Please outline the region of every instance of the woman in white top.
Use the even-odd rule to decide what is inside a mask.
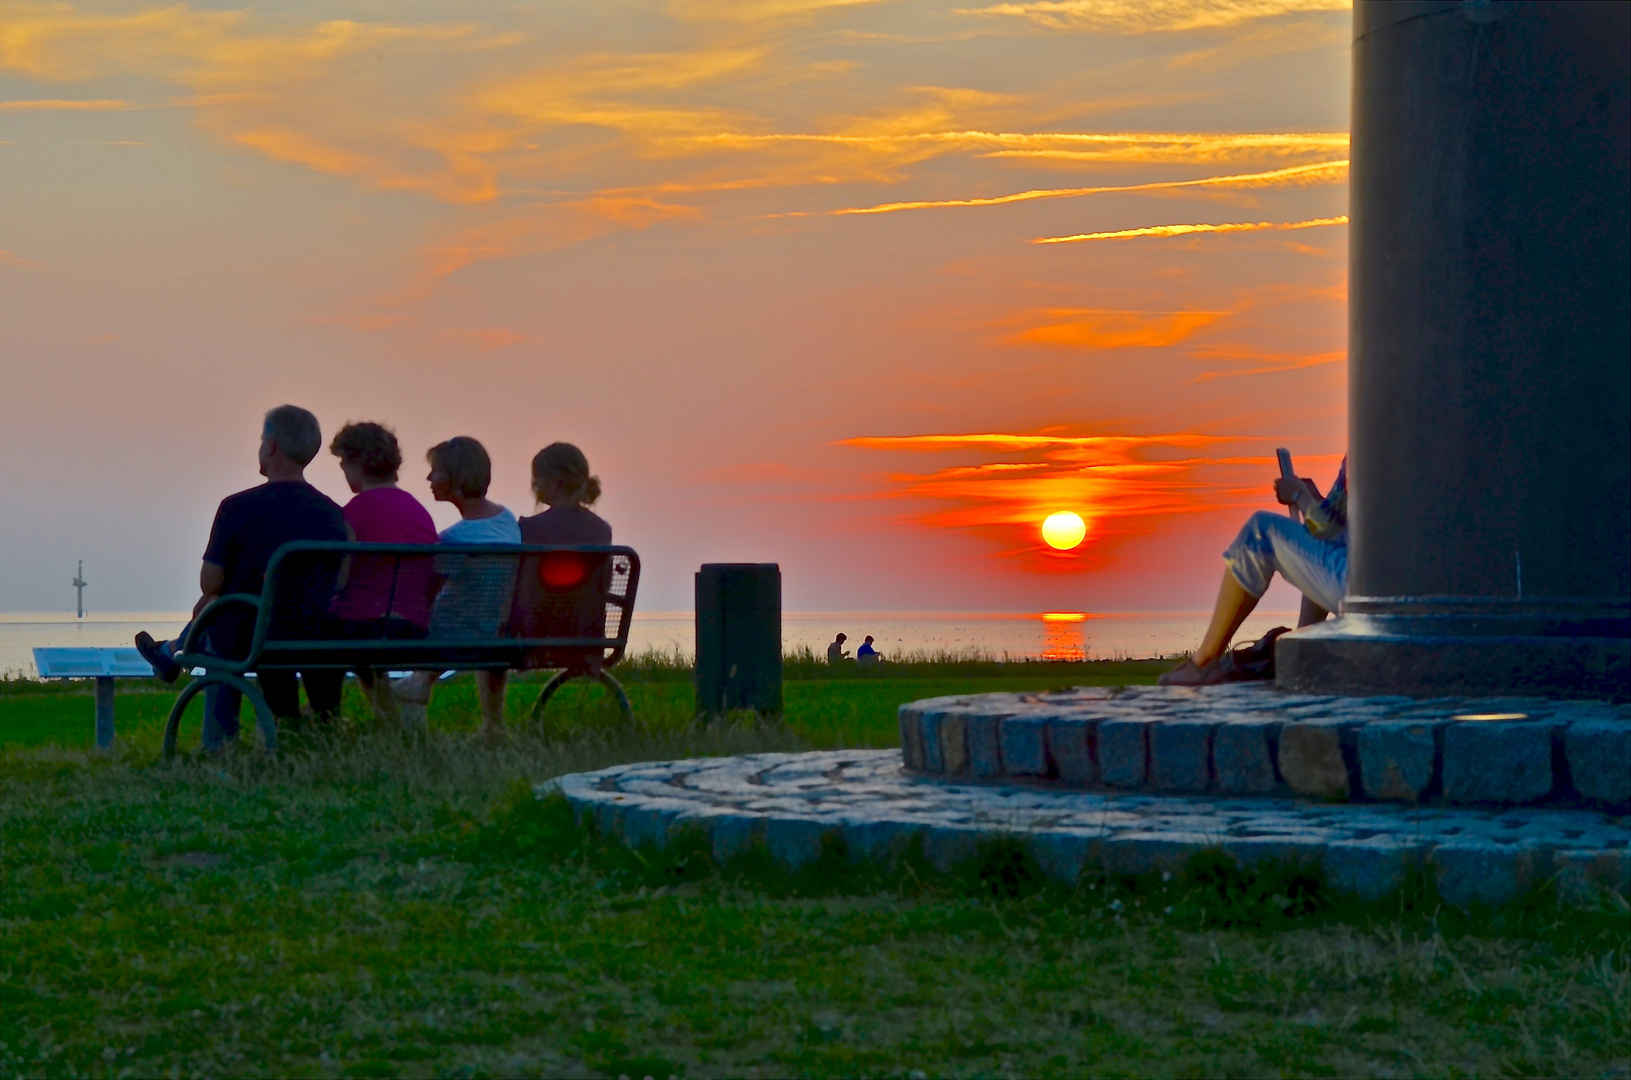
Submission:
[[[491,458],[476,439],[460,435],[435,446],[426,453],[431,468],[427,477],[435,501],[451,503],[460,513],[462,519],[439,533],[440,543],[463,545],[518,544],[522,541],[514,512],[486,497],[491,477]],[[439,571],[444,580],[432,609],[429,638],[488,637],[494,634],[507,618],[516,567],[514,556],[494,556],[488,566],[484,557],[449,557]],[[484,738],[503,735],[507,670],[475,672]],[[396,693],[403,701],[404,720],[423,724],[435,673],[423,670],[397,682]]]

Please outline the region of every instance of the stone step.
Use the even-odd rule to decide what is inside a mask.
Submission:
[[[1527,698],[1438,699],[1326,697],[1280,693],[1265,683],[1202,688],[1132,687],[1117,692],[1102,688],[935,698],[901,705],[899,720],[905,766],[911,772],[951,778],[1049,784],[1084,790],[1300,796],[1333,800],[1504,806],[1535,805],[1579,806],[1623,813],[1631,809],[1631,704]]]

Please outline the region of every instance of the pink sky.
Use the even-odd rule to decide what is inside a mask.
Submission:
[[[1273,448],[1288,445],[1307,473],[1328,484],[1345,445],[1348,9],[1334,0],[1027,0],[972,4],[833,0],[395,4],[335,2],[232,6],[0,2],[0,565],[0,611],[63,610],[75,561],[84,558],[94,610],[178,609],[190,605],[209,521],[219,497],[254,483],[259,416],[284,400],[311,407],[329,434],[348,419],[387,422],[404,442],[404,486],[425,497],[423,449],[455,433],[479,437],[495,457],[494,498],[530,513],[526,463],[548,441],[578,442],[605,484],[601,512],[645,560],[642,609],[688,610],[695,567],[705,561],[779,561],[789,610],[1196,610],[1210,606],[1224,545],[1248,511],[1272,506]],[[1087,542],[1063,556],[1042,545],[1038,526],[1055,509],[1087,519]],[[309,475],[335,499],[347,492],[326,451]]]

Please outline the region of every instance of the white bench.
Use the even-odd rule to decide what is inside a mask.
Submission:
[[[129,677],[151,678],[155,675],[153,669],[134,647],[90,647],[86,648],[33,648],[33,654],[39,677],[64,679],[91,678],[95,680],[95,739],[97,747],[105,749],[112,745],[115,735],[114,706],[114,682],[116,678]]]

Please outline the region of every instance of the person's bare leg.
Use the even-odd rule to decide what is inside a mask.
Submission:
[[[1330,614],[1327,610],[1320,606],[1306,595],[1303,595],[1297,625],[1300,628],[1321,622]]]
[[[482,722],[480,734],[486,738],[501,737],[505,730],[505,720],[504,709],[508,674],[507,670],[480,670],[475,673]]]
[[[1217,660],[1228,647],[1233,635],[1258,603],[1259,598],[1252,595],[1239,585],[1232,573],[1225,571],[1208,628],[1201,644],[1192,659],[1197,667],[1203,667]]]
[[[389,684],[389,693],[396,699],[396,712],[402,727],[418,736],[428,730],[428,704],[436,673],[429,671],[416,671]]]

